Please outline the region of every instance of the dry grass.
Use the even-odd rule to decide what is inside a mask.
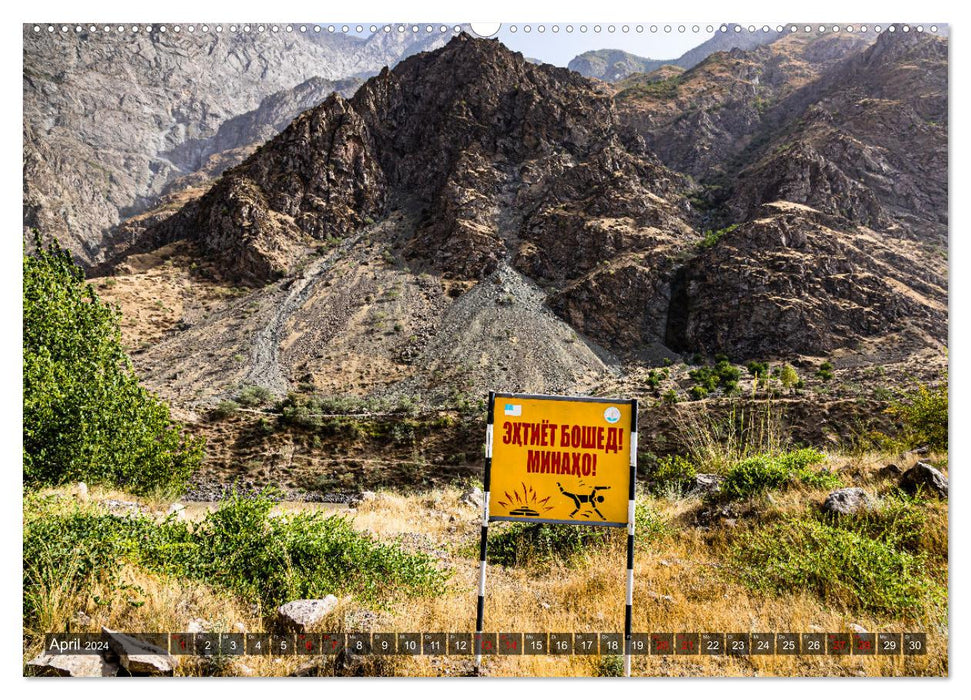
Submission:
[[[751,656],[634,656],[633,675],[652,676],[864,676],[948,675],[947,622],[929,614],[926,619],[906,621],[827,606],[807,593],[769,595],[751,591],[738,582],[726,563],[732,540],[757,523],[739,522],[738,529],[694,527],[692,518],[701,505],[697,499],[645,499],[672,527],[669,535],[639,545],[635,560],[634,630],[640,632],[848,632],[852,623],[873,631],[927,631],[928,655],[915,657]],[[475,623],[477,564],[473,549],[478,537],[479,511],[459,502],[460,490],[448,488],[410,496],[386,492],[348,512],[356,527],[384,540],[400,540],[405,547],[437,553],[453,574],[448,593],[439,597],[401,600],[389,610],[366,614],[349,600],[323,625],[328,629],[351,631],[472,631]],[[624,536],[618,531],[608,546],[591,552],[579,562],[519,568],[489,566],[486,608],[486,630],[500,632],[622,632],[624,580]],[[216,631],[262,631],[262,622],[247,606],[205,586],[159,577],[130,567],[123,570],[122,580],[138,588],[76,592],[51,587],[40,629],[25,631],[25,661],[37,651],[36,633],[64,628],[80,609],[92,619],[86,629],[99,629],[101,624],[130,631],[184,631],[192,619],[206,620]],[[484,673],[494,676],[589,676],[598,673],[599,656],[551,656],[484,657]],[[218,668],[187,660],[179,671],[186,674],[285,675],[309,659],[305,657],[243,657]],[[384,657],[377,668],[384,675],[433,676],[470,674],[473,662],[467,657],[415,657]],[[880,455],[831,459],[827,466],[875,493],[888,485],[876,473],[887,461]],[[801,511],[825,498],[826,491],[800,488],[778,492],[754,505],[761,510],[757,519]],[[933,503],[929,547],[946,552],[947,505]],[[134,501],[130,496],[92,489],[93,502],[109,497]],[[152,504],[161,514],[165,504]]]

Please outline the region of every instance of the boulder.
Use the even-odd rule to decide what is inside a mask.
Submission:
[[[886,477],[897,477],[901,475],[903,471],[898,465],[894,464],[888,464],[879,471],[879,475]]]
[[[839,515],[851,515],[863,510],[869,510],[873,505],[871,497],[861,488],[854,487],[836,490],[830,493],[822,505],[822,511]]]
[[[911,495],[919,493],[936,496],[942,499],[947,499],[949,490],[948,479],[938,470],[926,462],[918,462],[900,477],[899,487],[905,492]]]
[[[474,487],[466,491],[459,497],[459,502],[463,504],[469,505],[475,508],[482,508],[484,504],[484,495],[481,489],[477,487]]]
[[[71,677],[109,677],[118,675],[119,664],[107,661],[97,654],[50,654],[45,652],[28,662],[27,666],[34,674],[44,676]]]
[[[109,648],[116,654],[122,667],[133,675],[172,676],[179,663],[177,658],[169,654],[167,650],[137,638],[102,627],[102,633],[106,635]]]
[[[305,632],[336,608],[339,601],[334,595],[328,595],[322,599],[308,599],[291,601],[281,606],[278,610],[278,623],[284,629],[295,632]]]
[[[83,502],[87,502],[89,499],[89,493],[87,485],[83,482],[79,482],[77,485],[76,491],[78,499]]]
[[[687,496],[699,496],[703,497],[712,494],[717,493],[721,486],[723,479],[721,475],[700,473],[695,475],[694,479],[687,491]]]

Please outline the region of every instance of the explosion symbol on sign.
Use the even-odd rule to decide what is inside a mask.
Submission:
[[[505,500],[499,500],[498,504],[506,508],[516,508],[508,513],[512,516],[525,516],[536,517],[540,515],[539,509],[546,511],[553,510],[553,506],[547,506],[550,496],[540,499],[535,491],[531,486],[527,487],[522,481],[522,493],[517,488],[511,495],[507,490],[504,493]]]

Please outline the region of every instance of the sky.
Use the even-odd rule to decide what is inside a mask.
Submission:
[[[496,36],[510,49],[521,52],[525,57],[538,59],[551,64],[565,67],[575,56],[586,51],[609,48],[623,50],[645,58],[662,59],[674,59],[712,37],[720,26],[709,24],[604,24],[600,25],[582,24],[558,24],[559,32],[553,32],[550,25],[530,24],[510,25],[502,25]],[[567,31],[567,26],[572,27],[572,32]],[[539,32],[540,26],[546,31]],[[622,31],[626,25],[628,32]],[[594,30],[599,26],[600,32]]]

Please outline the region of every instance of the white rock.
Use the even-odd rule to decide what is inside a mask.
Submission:
[[[179,665],[179,660],[160,647],[148,643],[139,639],[102,627],[102,631],[107,637],[108,646],[119,658],[122,667],[134,675],[151,675],[172,676],[175,669]]]
[[[83,482],[79,482],[76,489],[79,500],[86,502],[89,500],[89,493],[87,485]]]
[[[45,652],[31,660],[27,664],[34,673],[38,675],[66,677],[108,677],[117,675],[119,667],[117,663],[107,662],[100,655],[94,654],[49,654]]]
[[[305,632],[337,607],[339,600],[333,595],[328,595],[322,599],[308,599],[291,601],[281,606],[278,610],[279,621],[283,627],[298,632]]]

